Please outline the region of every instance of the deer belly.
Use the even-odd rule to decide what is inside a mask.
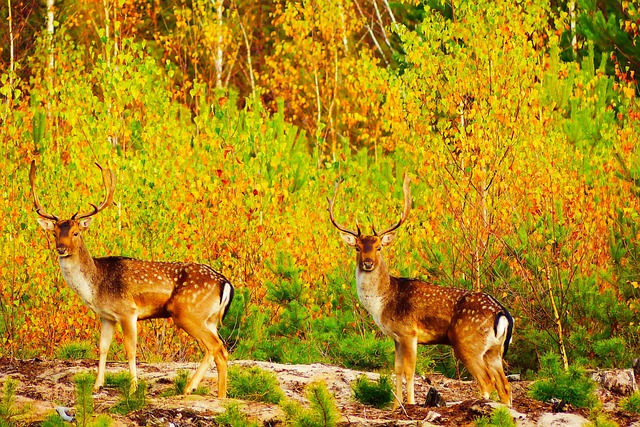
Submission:
[[[153,318],[165,318],[170,316],[166,308],[166,305],[171,296],[171,292],[168,288],[166,292],[158,291],[160,292],[146,292],[136,296],[135,301],[138,313],[138,319],[141,320]]]

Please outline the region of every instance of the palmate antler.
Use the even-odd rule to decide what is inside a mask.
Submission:
[[[108,206],[113,203],[113,198],[115,191],[116,179],[114,170],[105,170],[97,163],[96,163],[103,176],[103,182],[107,192],[103,201],[98,207],[91,203],[90,204],[93,208],[93,210],[82,214],[75,213],[71,219],[77,220],[93,216]],[[40,202],[35,187],[36,169],[35,160],[31,162],[29,178],[36,211],[41,217],[55,221],[59,221],[58,217],[45,211]]]

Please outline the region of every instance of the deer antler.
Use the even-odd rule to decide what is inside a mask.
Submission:
[[[382,236],[395,230],[402,225],[408,216],[411,206],[411,201],[410,182],[410,178],[406,172],[404,175],[403,189],[404,201],[404,207],[403,212],[399,221],[388,229],[378,234],[374,229],[374,234],[377,235]]]
[[[339,186],[343,179],[339,179],[341,180],[336,181],[334,188],[334,194],[332,199],[327,198],[329,205],[328,211],[330,215],[330,219],[332,223],[337,229],[341,231],[352,235],[358,238],[361,234],[359,225],[356,220],[357,232],[351,230],[337,223],[334,217],[333,210],[334,204],[337,197],[338,189],[339,191]]]
[[[58,221],[60,219],[54,215],[45,212],[40,202],[36,192],[35,185],[36,169],[35,160],[32,160],[30,169],[29,178],[31,186],[32,193],[34,201],[34,206],[38,215],[44,218],[49,219],[54,221]]]
[[[103,178],[103,182],[105,187],[107,191],[104,199],[97,208],[94,204],[90,203],[93,208],[92,211],[80,214],[77,213],[72,216],[72,219],[76,220],[86,218],[95,215],[106,207],[113,203],[113,197],[114,195],[116,182],[115,173],[113,170],[105,170],[97,163],[95,163],[101,171]]]

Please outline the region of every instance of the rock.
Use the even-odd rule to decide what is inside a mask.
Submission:
[[[506,377],[509,382],[512,382],[521,381],[521,375],[519,374],[510,374],[506,376]]]
[[[435,387],[430,387],[427,393],[424,405],[424,407],[438,407],[445,406],[445,403],[441,395]]]
[[[74,418],[70,413],[71,413],[72,409],[67,407],[62,406],[58,406],[55,408],[58,414],[64,421],[68,422],[72,422]]]
[[[423,420],[429,423],[437,422],[441,417],[441,414],[438,413],[434,411],[429,411],[426,418]]]
[[[550,398],[550,402],[552,406],[552,409],[554,413],[565,412],[565,411],[567,404],[568,403],[563,400],[554,398]]]
[[[626,369],[624,370],[597,371],[592,374],[592,378],[603,388],[619,395],[628,396],[638,389],[635,379],[634,370],[630,369]]]
[[[590,421],[580,416],[575,414],[561,413],[544,413],[539,419],[536,425],[538,427],[581,427],[587,425]]]

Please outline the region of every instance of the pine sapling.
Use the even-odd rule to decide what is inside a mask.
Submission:
[[[384,375],[380,376],[377,381],[370,381],[365,375],[361,375],[352,385],[355,399],[360,403],[381,409],[387,407],[393,402],[394,396],[392,383],[388,376]]]

